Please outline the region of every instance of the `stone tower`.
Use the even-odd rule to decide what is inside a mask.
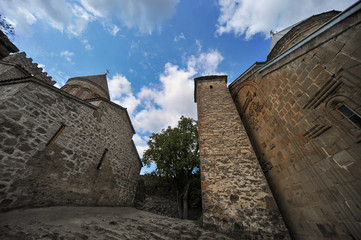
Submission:
[[[97,75],[78,77],[68,79],[67,83],[61,88],[62,90],[71,94],[79,98],[84,100],[86,99],[90,99],[100,97],[110,100],[109,91],[106,77],[106,73],[101,75]]]
[[[284,239],[288,237],[288,233],[253,149],[226,84],[228,76],[206,76],[195,79],[195,100],[197,104],[199,127],[199,133],[201,164],[203,219],[205,225],[231,234],[242,239],[253,239],[261,237],[265,239]]]

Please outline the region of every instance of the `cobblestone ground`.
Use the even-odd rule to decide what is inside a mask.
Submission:
[[[4,213],[0,213],[0,239],[4,240],[13,239],[20,239],[24,240],[33,239],[67,239],[105,239],[109,240],[116,239],[178,239],[212,239],[225,240],[230,238],[221,234],[201,228],[195,221],[187,220],[182,220],[158,215],[148,212],[126,207],[122,208],[102,207],[47,207],[49,208],[25,209],[19,209]]]

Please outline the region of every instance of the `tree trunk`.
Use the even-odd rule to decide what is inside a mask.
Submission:
[[[189,193],[190,181],[186,184],[185,190],[183,194],[183,217],[184,219],[188,219],[188,197]]]
[[[177,189],[177,202],[178,210],[179,218],[181,219],[183,218],[182,207],[182,195],[180,193],[179,189]]]

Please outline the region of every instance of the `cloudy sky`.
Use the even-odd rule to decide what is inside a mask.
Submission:
[[[108,81],[111,99],[115,102],[127,108],[137,134],[133,138],[141,157],[151,134],[169,126],[175,126],[182,115],[196,119],[196,107],[193,97],[193,78],[204,75],[219,74],[228,74],[229,84],[256,61],[262,61],[266,59],[270,43],[270,30],[278,31],[312,15],[331,10],[343,10],[355,2],[354,0],[207,0],[0,0],[0,13],[14,26],[16,34],[14,41],[18,48],[42,66],[61,88],[70,77],[103,74],[109,68]]]

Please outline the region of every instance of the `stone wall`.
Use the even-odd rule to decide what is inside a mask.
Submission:
[[[360,118],[361,110],[361,15],[359,11],[261,71],[259,65],[230,85],[230,90],[253,142],[260,161],[283,216],[294,239],[361,239],[361,140]],[[354,112],[354,121],[359,121],[358,125],[351,121],[340,111],[344,105]]]
[[[288,234],[265,178],[248,138],[226,84],[227,76],[209,76],[195,79],[195,99],[197,103],[201,165],[203,222],[205,226],[212,227],[241,239],[286,239]]]
[[[12,81],[0,85],[0,200],[0,206],[2,210],[20,207],[55,205],[123,206],[133,204],[141,164],[132,139],[133,130],[125,109],[104,99],[99,99],[88,103],[80,100],[56,88],[35,79],[30,79],[19,81]]]

